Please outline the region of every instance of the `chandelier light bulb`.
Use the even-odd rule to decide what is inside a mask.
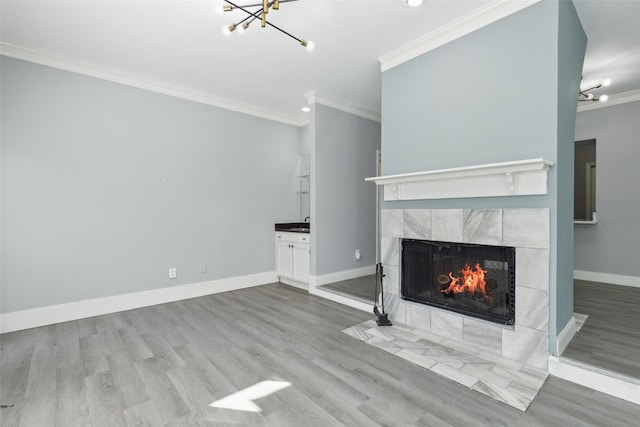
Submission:
[[[306,112],[310,112],[311,108],[310,110],[310,107],[303,107],[302,106],[301,111]]]
[[[305,48],[308,52],[313,52],[315,48],[315,43],[312,41],[310,41],[302,40],[301,43]]]
[[[608,78],[604,80],[603,79],[602,86],[607,87],[611,85],[612,81],[610,78]]]
[[[228,37],[230,36],[231,32],[228,25],[223,25],[221,28],[221,32],[223,36]]]
[[[598,100],[600,102],[606,102],[608,99],[609,98],[608,95],[601,95]]]
[[[224,5],[221,3],[216,3],[214,7],[214,10],[217,15],[223,15],[224,13]]]

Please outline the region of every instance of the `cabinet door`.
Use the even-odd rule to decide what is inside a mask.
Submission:
[[[308,283],[309,279],[309,269],[310,259],[309,248],[309,244],[305,244],[295,243],[293,246],[293,279],[306,283]]]
[[[293,268],[292,247],[292,243],[287,241],[278,241],[276,246],[277,248],[277,275],[283,277],[293,278]]]

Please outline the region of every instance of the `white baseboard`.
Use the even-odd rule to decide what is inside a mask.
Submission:
[[[548,365],[549,373],[552,375],[621,399],[640,405],[640,380],[590,366],[576,361],[550,356]]]
[[[316,276],[310,276],[310,284],[317,286],[321,286],[327,284],[356,278],[368,275],[372,275],[375,274],[375,265],[370,265],[372,266],[368,266],[356,269],[342,271]]]
[[[576,331],[576,320],[574,316],[572,316],[569,321],[566,325],[558,335],[556,339],[556,355],[561,355],[566,348],[569,343],[575,335]]]
[[[363,311],[372,313],[373,317],[373,302],[367,304],[367,303],[354,299],[338,294],[326,291],[319,289],[314,285],[310,284],[309,289],[309,293],[350,307]]]
[[[282,277],[279,278],[280,283],[281,283],[306,291],[308,291],[309,285],[305,283],[300,282],[290,279]]]
[[[594,272],[578,270],[574,270],[574,279],[581,280],[598,282],[635,287],[640,287],[640,276],[631,276],[615,274]]]
[[[203,296],[277,282],[276,272],[265,272],[256,274],[228,278],[164,288],[62,304],[0,314],[0,333],[5,333],[106,314]]]

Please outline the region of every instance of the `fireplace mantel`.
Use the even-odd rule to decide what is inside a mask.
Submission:
[[[384,201],[390,201],[483,197],[534,195],[542,195],[547,194],[547,171],[554,162],[541,158],[454,168],[366,178],[365,180],[384,186]]]

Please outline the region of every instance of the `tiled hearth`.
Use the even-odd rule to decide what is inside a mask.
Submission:
[[[510,362],[516,368],[515,372],[532,368],[532,372],[547,372],[548,354],[549,282],[549,209],[388,209],[382,211],[381,235],[382,239],[382,261],[384,268],[385,309],[393,323],[428,337],[439,345],[439,339],[470,349],[476,349],[485,356],[495,355],[495,361]],[[400,299],[400,261],[403,238],[516,247],[516,282],[515,286],[516,314],[515,325],[507,326],[481,320],[433,307]],[[418,360],[422,357],[432,360],[426,353],[430,350],[421,350],[416,357],[401,349],[398,353]],[[450,371],[455,370],[456,363],[442,365],[434,364],[435,369]],[[361,339],[369,342],[373,331],[368,327]],[[470,367],[459,366],[461,378]],[[389,347],[389,343],[380,341],[380,345]],[[512,396],[500,400],[509,402]],[[500,387],[500,380],[493,385]],[[518,374],[507,370],[512,374],[516,378]]]
[[[397,323],[390,327],[378,327],[373,319],[361,324],[343,330],[344,333],[397,356],[472,389],[523,411],[527,409],[548,376],[547,370],[540,369],[484,351],[481,347],[442,337]]]

